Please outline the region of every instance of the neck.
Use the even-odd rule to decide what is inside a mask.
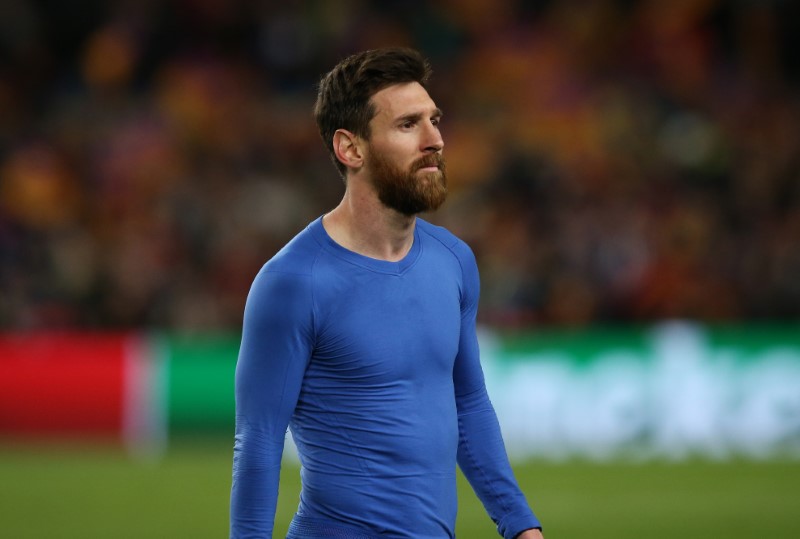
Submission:
[[[323,225],[331,238],[337,243],[350,250],[368,257],[388,261],[399,261],[409,252],[413,244],[416,216],[408,216],[386,207],[379,201],[374,191],[357,188],[349,184],[345,194],[339,205],[323,217]]]

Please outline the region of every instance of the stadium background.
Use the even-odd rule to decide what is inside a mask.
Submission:
[[[428,219],[451,228],[475,249],[483,279],[480,319],[490,387],[524,486],[553,537],[797,536],[800,438],[800,75],[798,3],[778,0],[582,1],[441,0],[436,2],[155,0],[5,0],[0,7],[0,473],[0,535],[11,537],[224,537],[230,470],[232,371],[246,290],[260,265],[307,223],[337,203],[343,188],[320,143],[310,113],[317,78],[345,54],[366,48],[399,43],[420,48],[434,65],[433,97],[443,109],[451,195],[444,209]],[[491,526],[465,490],[458,537],[491,537]],[[290,478],[281,500],[285,522],[296,492]]]

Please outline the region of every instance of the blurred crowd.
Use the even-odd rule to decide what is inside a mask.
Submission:
[[[237,329],[250,282],[262,264],[311,220],[336,205],[344,188],[322,145],[311,114],[318,78],[346,54],[387,44],[420,48],[434,66],[431,94],[441,108],[451,196],[441,211],[425,217],[456,232],[474,248],[482,275],[481,321],[498,327],[577,326],[682,318],[713,322],[800,319],[800,8],[791,0],[553,1],[492,0],[388,1],[287,0],[280,2],[231,0],[4,0],[0,9],[0,329],[97,328]]]

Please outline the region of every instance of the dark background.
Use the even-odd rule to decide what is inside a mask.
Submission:
[[[320,141],[311,114],[317,79],[348,53],[383,45],[410,45],[423,51],[435,68],[431,94],[446,114],[443,126],[452,194],[444,209],[427,218],[450,228],[470,243],[478,257],[483,281],[481,322],[502,328],[640,323],[680,317],[709,323],[800,319],[800,9],[797,1],[590,1],[528,2],[506,0],[249,2],[226,0],[62,1],[4,0],[0,9],[0,330],[150,328],[206,330],[239,328],[247,289],[258,268],[303,226],[338,203],[344,188]]]

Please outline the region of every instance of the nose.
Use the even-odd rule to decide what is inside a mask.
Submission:
[[[443,149],[444,143],[441,133],[438,126],[432,123],[428,123],[425,131],[423,141],[423,147],[424,151],[432,153],[440,152]]]

